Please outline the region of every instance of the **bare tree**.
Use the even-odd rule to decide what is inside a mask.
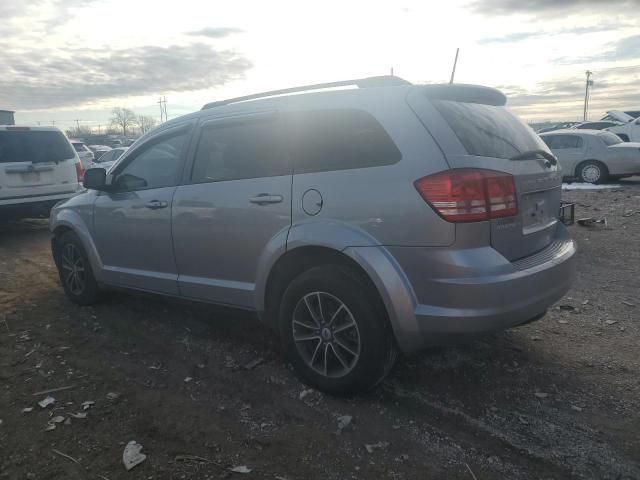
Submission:
[[[65,130],[65,132],[68,138],[74,138],[79,139],[91,136],[92,132],[91,128],[87,126],[78,126],[80,127],[75,127]]]
[[[137,125],[139,129],[141,134],[143,134],[155,127],[157,123],[154,117],[142,115],[138,115],[135,120],[135,124]]]
[[[122,131],[123,136],[126,136],[128,128],[133,126],[136,122],[136,116],[134,112],[126,108],[117,107],[112,110],[112,116],[110,120],[112,126],[119,127]]]

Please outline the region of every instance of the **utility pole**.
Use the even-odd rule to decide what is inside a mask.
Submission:
[[[162,96],[161,98],[160,96],[158,103],[160,107],[160,122],[162,123],[167,121],[168,120],[167,109],[167,103],[166,96]]]
[[[390,75],[393,76],[394,76],[394,70],[392,66],[390,70]]]
[[[450,84],[452,84],[454,82],[454,78],[456,69],[459,52],[459,48],[457,48],[452,71],[450,80]]]
[[[593,80],[590,80],[590,76],[594,73],[588,70],[584,73],[586,74],[586,78],[585,95],[584,102],[583,121],[587,121],[588,108],[589,98],[589,87],[594,85],[593,84]]]

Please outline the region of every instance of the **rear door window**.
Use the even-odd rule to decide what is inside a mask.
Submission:
[[[203,127],[197,149],[192,175],[192,183],[201,183],[287,175],[291,173],[286,147],[283,145],[281,129],[277,120],[273,119],[252,120],[243,121],[213,122]]]
[[[543,138],[544,142],[552,149],[562,149],[581,148],[583,144],[582,138],[576,135],[555,135],[549,136]]]
[[[469,155],[508,159],[525,152],[546,147],[533,130],[505,108],[498,106],[442,100],[432,100],[433,104],[457,136]]]
[[[286,115],[288,123],[288,133],[294,173],[305,173],[381,166],[394,164],[401,159],[401,153],[381,124],[370,113],[353,109],[339,109],[289,113]]]
[[[0,163],[23,162],[41,163],[44,162],[58,162],[76,157],[75,152],[66,138],[61,132],[53,131],[42,131],[18,130],[16,131],[0,131]]]

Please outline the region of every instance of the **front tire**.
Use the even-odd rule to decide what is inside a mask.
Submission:
[[[334,394],[344,394],[367,391],[379,383],[387,374],[395,362],[397,351],[384,306],[375,290],[363,276],[351,268],[338,265],[325,265],[312,268],[293,280],[284,293],[280,307],[280,332],[286,356],[301,380],[317,389]]]
[[[58,271],[61,283],[67,297],[73,302],[80,305],[91,305],[97,302],[100,292],[99,288],[94,276],[85,250],[82,244],[78,238],[73,232],[67,231],[54,240],[54,258]]]
[[[577,175],[580,180],[585,183],[600,184],[606,182],[608,175],[607,167],[599,161],[589,160],[582,163],[578,168]]]

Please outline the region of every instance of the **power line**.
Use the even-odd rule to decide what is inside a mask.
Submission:
[[[167,103],[166,96],[162,96],[161,98],[160,96],[158,103],[160,107],[160,122],[162,123],[167,121],[168,120],[167,107]]]

